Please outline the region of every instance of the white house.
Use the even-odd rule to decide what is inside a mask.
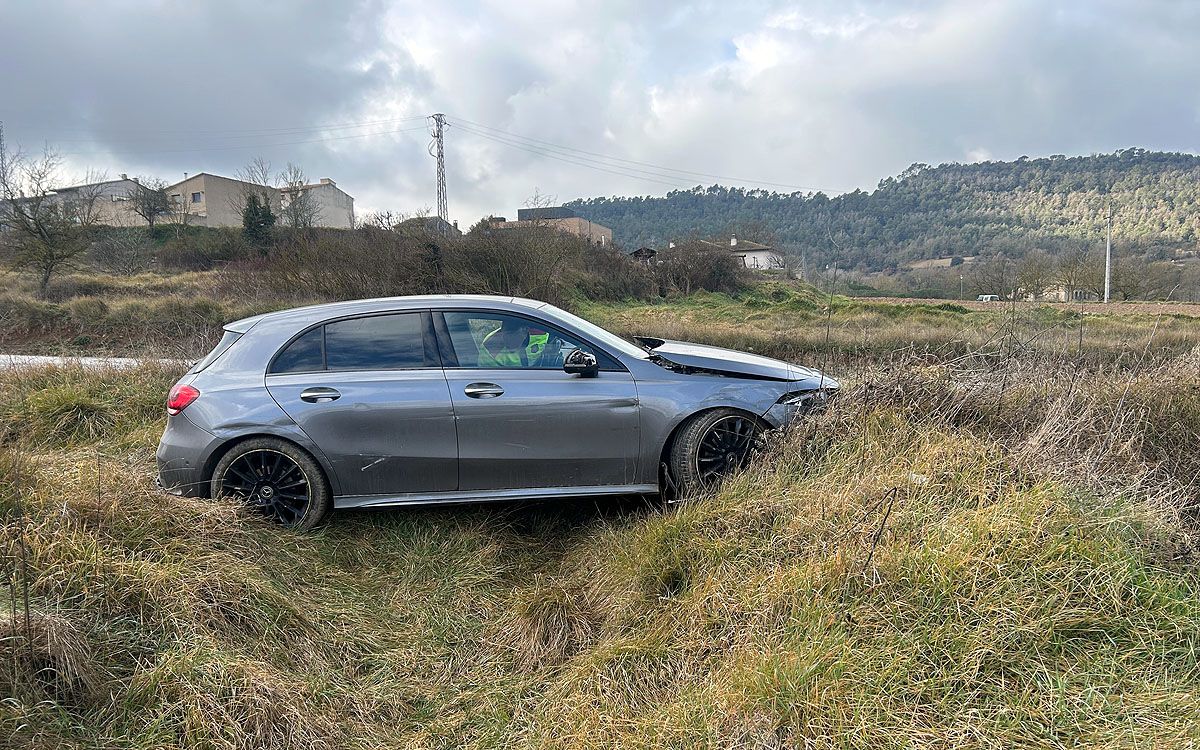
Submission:
[[[785,268],[783,255],[768,245],[748,240],[739,240],[735,235],[731,235],[728,250],[737,257],[747,269],[768,270]],[[705,243],[716,247],[722,247],[719,243],[704,240]]]

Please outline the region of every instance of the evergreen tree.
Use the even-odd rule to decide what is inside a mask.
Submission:
[[[276,217],[272,212],[268,204],[255,193],[251,193],[247,196],[245,206],[242,213],[243,227],[243,233],[247,240],[258,246],[265,252],[271,237],[271,232],[276,222]]]

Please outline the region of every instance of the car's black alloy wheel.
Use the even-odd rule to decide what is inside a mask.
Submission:
[[[762,423],[751,415],[732,409],[717,409],[696,415],[681,427],[671,449],[669,466],[674,480],[682,493],[713,486],[734,470],[745,467],[756,450],[762,446],[764,429]]]
[[[289,443],[271,438],[261,438],[244,442],[236,446],[219,461],[212,478],[212,493],[214,497],[228,497],[237,500],[271,520],[292,527],[306,529],[318,523],[328,510],[329,494],[319,468],[310,456]]]
[[[721,419],[710,426],[700,439],[697,449],[696,461],[698,475],[702,483],[710,483],[747,464],[750,458],[760,431],[755,423],[747,417],[739,415],[731,415]]]

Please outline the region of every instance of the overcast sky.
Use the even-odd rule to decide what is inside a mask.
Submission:
[[[450,215],[465,226],[488,212],[511,216],[536,191],[560,201],[599,195],[652,194],[714,182],[781,189],[867,190],[911,164],[1102,152],[1129,147],[1200,152],[1200,3],[1188,0],[1080,1],[1025,0],[937,2],[692,2],[512,0],[469,2],[211,2],[0,0],[0,115],[10,144],[37,151],[47,142],[64,155],[68,178],[91,168],[179,180],[185,172],[233,173],[254,156],[302,165],[311,178],[330,177],[355,197],[359,215],[380,208],[408,213],[435,206],[435,172],[424,115],[443,111],[450,122],[446,135]]]

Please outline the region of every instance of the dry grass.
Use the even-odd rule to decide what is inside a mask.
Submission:
[[[0,538],[4,554],[0,590],[0,735],[16,748],[839,747],[1187,747],[1200,742],[1200,574],[1196,573],[1200,461],[1200,350],[1158,349],[1152,323],[1136,329],[1140,345],[1126,354],[1091,358],[1024,343],[1018,326],[1001,329],[983,345],[856,355],[835,408],[775,440],[765,457],[712,495],[667,508],[631,500],[343,513],[314,534],[295,535],[244,516],[231,506],[159,495],[152,490],[152,451],[161,427],[161,396],[175,373],[160,369],[99,373],[73,369],[0,373]],[[699,331],[714,338],[747,334],[721,316],[746,305],[699,299],[714,306]],[[790,298],[766,303],[767,315],[812,315],[812,300]]]
[[[978,309],[952,302],[903,304],[839,297],[830,300],[811,288],[764,284],[738,297],[700,292],[686,299],[654,304],[622,304],[580,303],[585,316],[623,335],[646,335],[715,344],[791,360],[825,364],[843,371],[871,365],[882,357],[919,355],[936,362],[966,356],[989,356],[996,360],[1019,356],[1028,360],[1032,354],[1052,362],[1074,361],[1087,366],[1128,363],[1141,358],[1149,339],[1151,359],[1161,361],[1200,346],[1200,330],[1191,314],[1107,314],[1097,305],[1090,305],[1081,316],[1078,307],[1037,303],[997,304]],[[1147,305],[1137,309],[1153,311],[1167,308]]]

